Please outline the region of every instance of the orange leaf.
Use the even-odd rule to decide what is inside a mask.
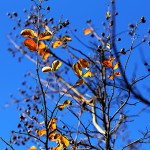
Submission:
[[[84,31],[84,35],[87,35],[93,32],[93,30],[89,28],[85,28]]]
[[[65,136],[61,136],[60,139],[60,143],[63,144],[64,147],[68,147],[70,143],[67,137]]]
[[[78,61],[81,66],[82,67],[86,69],[89,69],[89,65],[90,66],[88,61],[86,59],[80,58]]]
[[[52,48],[56,48],[62,45],[64,43],[60,40],[57,40],[53,42],[52,47]]]
[[[71,37],[67,35],[64,36],[59,39],[64,42],[67,42],[72,41]]]
[[[120,63],[119,61],[117,62],[116,63],[113,68],[113,70],[115,70],[119,67]]]
[[[121,76],[121,73],[120,72],[116,72],[115,71],[114,76]]]
[[[44,32],[40,33],[38,39],[41,40],[47,40],[53,37],[53,33],[49,31],[47,31],[45,30]]]
[[[72,67],[75,73],[78,77],[81,77],[82,73],[82,69],[80,64],[78,62],[76,63],[72,66]]]
[[[46,129],[43,129],[35,131],[37,132],[38,136],[42,136],[46,134]]]
[[[83,79],[79,79],[76,83],[76,85],[80,85],[84,84],[84,80]]]
[[[36,34],[33,30],[29,29],[25,29],[23,30],[22,30],[20,34],[24,37],[32,38],[36,38],[37,36],[37,32]]]
[[[109,60],[113,62],[115,59],[111,54],[109,57]]]
[[[50,51],[47,47],[46,49],[39,49],[38,51],[39,55],[43,58],[42,59],[46,60],[50,55]]]
[[[52,132],[56,130],[57,129],[56,122],[57,118],[52,118],[49,123],[48,126],[48,127],[51,131]]]
[[[104,59],[106,60],[103,60],[102,64],[106,67],[112,68],[112,61],[108,59]]]
[[[35,146],[31,146],[28,150],[36,150],[36,147]]]
[[[30,38],[26,38],[28,39],[24,40],[23,45],[24,43],[24,47],[25,45],[31,52],[36,51],[37,47],[37,44]]]
[[[49,140],[52,141],[58,141],[60,139],[61,135],[58,133],[52,132],[49,136]]]
[[[63,104],[59,105],[58,108],[59,110],[63,110],[64,108],[70,104],[71,104],[71,101],[69,100],[65,100]]]
[[[114,76],[113,75],[109,75],[108,77],[110,80],[114,80]]]

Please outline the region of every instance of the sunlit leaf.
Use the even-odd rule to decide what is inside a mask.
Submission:
[[[109,60],[113,62],[115,60],[115,56],[114,58],[111,54],[109,57]]]
[[[62,36],[60,40],[66,42],[72,41],[71,37],[67,35],[63,36]]]
[[[35,146],[31,146],[28,150],[37,150]]]
[[[70,143],[67,137],[65,136],[61,136],[60,139],[60,143],[62,143],[64,147],[68,147]]]
[[[111,80],[114,80],[114,75],[110,75],[107,77]]]
[[[114,76],[121,76],[121,73],[120,72],[116,72],[115,71]]]
[[[46,134],[46,129],[40,129],[42,130],[37,130],[37,132],[38,136],[42,136]]]
[[[58,141],[60,138],[62,136],[58,133],[52,132],[51,134],[50,132],[49,139],[51,141]]]
[[[52,71],[52,68],[50,66],[46,66],[42,68],[42,72],[48,72]]]
[[[119,67],[120,63],[119,61],[117,62],[116,63],[113,68],[113,70],[115,70]]]
[[[93,74],[89,71],[88,71],[82,76],[86,78],[87,77],[91,77],[92,75]]]
[[[64,144],[59,143],[56,147],[52,147],[51,150],[62,150],[64,148],[63,145]]]
[[[80,58],[78,61],[81,66],[82,67],[86,69],[89,69],[90,64],[89,63],[86,59]]]
[[[63,104],[59,105],[58,108],[60,111],[62,110],[67,106],[71,104],[71,101],[69,100],[65,100]]]
[[[60,68],[60,67],[62,64],[62,62],[58,60],[55,60],[52,64],[52,70],[55,71]]]
[[[25,45],[31,52],[36,51],[37,47],[37,44],[30,38],[26,38],[28,39],[24,40],[23,45],[24,43],[24,47]]]
[[[84,84],[84,80],[83,79],[79,79],[76,83],[76,85],[80,85]]]
[[[45,49],[39,49],[38,51],[39,55],[43,58],[42,59],[46,60],[50,55],[51,54],[49,49],[47,48]]]
[[[75,73],[78,77],[81,77],[82,73],[82,69],[80,64],[78,62],[76,63],[72,66],[72,67]]]
[[[42,42],[40,41],[38,45],[38,49],[46,49],[47,47],[44,42]]]
[[[111,16],[110,12],[108,10],[106,13],[106,19],[108,20]]]
[[[52,48],[56,48],[62,45],[64,43],[60,40],[57,40],[52,43]]]
[[[112,68],[112,61],[108,59],[105,59],[105,61],[104,59],[102,63],[105,67]]]
[[[85,28],[84,31],[84,35],[87,35],[93,32],[93,30],[89,28]]]
[[[106,46],[108,49],[111,49],[111,46],[108,42]]]
[[[30,29],[25,29],[23,30],[22,30],[20,34],[24,37],[32,38],[36,38],[37,37],[37,33]]]
[[[56,122],[57,118],[52,118],[49,123],[48,126],[48,127],[51,131],[52,132],[56,130],[57,128]]]
[[[38,39],[41,40],[47,40],[53,37],[53,33],[45,30],[44,32],[40,33]]]

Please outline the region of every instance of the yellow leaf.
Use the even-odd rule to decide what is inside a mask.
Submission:
[[[71,37],[67,35],[66,35],[60,38],[62,39],[59,40],[66,42],[72,41]]]
[[[57,129],[56,122],[57,118],[52,118],[49,123],[48,126],[48,127],[51,131],[52,132],[56,130]]]
[[[64,103],[58,106],[58,109],[61,111],[62,110],[67,106],[71,104],[71,101],[70,100],[66,100],[65,102],[64,100]]]
[[[121,76],[121,73],[120,72],[116,72],[115,71],[114,76]]]
[[[113,68],[113,70],[115,70],[119,67],[120,63],[119,61],[117,62],[116,63]]]
[[[87,77],[91,77],[92,75],[93,74],[89,71],[88,71],[82,76],[86,78]]]
[[[105,67],[112,68],[112,61],[108,59],[105,59],[105,61],[104,59],[102,63]]]
[[[60,143],[63,144],[63,145],[65,148],[69,146],[70,143],[67,137],[65,136],[61,136],[60,139]]]
[[[72,67],[75,73],[78,77],[81,77],[82,73],[82,69],[80,64],[78,62],[76,63],[72,66]]]
[[[32,38],[36,38],[37,36],[37,32],[36,34],[33,30],[29,29],[25,29],[23,30],[22,30],[20,34],[24,37]]]
[[[55,71],[60,68],[60,67],[62,64],[62,62],[58,60],[55,60],[52,64],[52,70]]]
[[[44,32],[40,33],[38,39],[41,40],[47,40],[53,37],[53,33],[45,30]]]
[[[35,146],[31,146],[28,150],[36,150],[36,147]]]
[[[47,47],[44,42],[39,42],[38,47],[38,49],[46,49]]]
[[[49,49],[47,48],[45,49],[39,49],[38,51],[39,55],[43,58],[42,59],[46,60],[50,55],[51,54]]]
[[[62,45],[64,43],[60,40],[57,40],[52,43],[52,48],[56,48]]]
[[[93,32],[93,30],[89,28],[85,28],[84,31],[84,35],[87,35]]]
[[[111,16],[110,12],[108,10],[106,13],[106,19],[108,20]]]
[[[114,76],[113,75],[109,75],[108,77],[110,80],[114,80]]]
[[[37,132],[38,136],[42,136],[46,134],[46,129],[43,129],[35,131]]]
[[[78,61],[81,66],[82,67],[86,69],[89,69],[89,65],[90,66],[88,61],[86,59],[80,58]]]
[[[36,51],[37,47],[37,44],[30,38],[26,38],[28,39],[24,40],[23,45],[24,43],[24,47],[25,45],[31,52]]]
[[[52,71],[52,68],[50,66],[46,66],[42,68],[42,72],[48,72]]]
[[[51,134],[50,132],[49,139],[51,141],[58,141],[60,138],[62,136],[58,133],[52,132]]]
[[[84,84],[84,80],[83,79],[79,79],[76,83],[76,85],[79,85],[77,86]]]
[[[63,144],[61,144],[59,143],[56,147],[52,147],[51,150],[62,150],[63,148]]]
[[[71,101],[69,100],[65,100],[63,104],[66,106],[71,104]]]

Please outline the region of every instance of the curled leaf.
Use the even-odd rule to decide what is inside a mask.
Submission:
[[[89,28],[85,28],[84,31],[84,35],[87,35],[93,32],[93,30]]]
[[[20,36],[31,38],[36,38],[37,36],[37,32],[36,34],[33,30],[29,29],[26,29],[22,30],[20,34],[22,35]]]
[[[62,62],[58,60],[55,60],[52,64],[52,70],[55,71],[60,68],[60,67],[62,64]]]
[[[92,75],[93,74],[89,71],[88,71],[82,76],[86,78],[88,77],[91,77]]]
[[[58,133],[52,132],[49,136],[49,140],[52,141],[58,141],[60,139],[61,135]]]
[[[56,123],[57,118],[53,118],[49,121],[48,128],[52,131],[50,132],[56,131],[57,128]]]
[[[112,68],[112,61],[108,59],[105,59],[105,61],[104,59],[102,63],[105,67]]]
[[[65,136],[61,136],[60,139],[60,143],[63,144],[63,145],[65,148],[69,146],[70,143],[67,137]]]
[[[81,77],[82,73],[82,69],[80,64],[78,62],[76,63],[72,66],[72,67],[75,73],[78,77]]]
[[[35,41],[30,38],[27,38],[26,41],[25,39],[23,43],[25,47],[26,46],[31,52],[36,51],[37,47],[37,44],[34,42]]]
[[[50,66],[46,66],[42,68],[42,72],[48,72],[52,71],[52,68]]]
[[[115,70],[119,67],[120,63],[119,61],[117,62],[116,63],[113,68],[113,70]]]
[[[67,106],[71,104],[71,101],[69,100],[65,100],[63,104],[59,105],[58,108],[60,111],[62,110]]]
[[[83,79],[79,79],[76,83],[76,85],[79,85],[77,86],[84,84],[84,80]]]
[[[115,71],[114,76],[121,76],[121,73],[120,72],[116,72]]]
[[[61,38],[60,40],[64,42],[67,42],[72,41],[71,37],[67,35],[66,35],[62,37]]]
[[[51,54],[49,49],[47,48],[45,49],[38,49],[38,51],[39,55],[43,58],[42,59],[46,60],[50,55]]]
[[[45,30],[44,32],[40,33],[38,39],[41,40],[47,40],[53,37],[53,33],[49,31]]]
[[[28,150],[37,150],[35,146],[31,146]]]
[[[88,61],[86,59],[80,58],[78,61],[81,66],[82,67],[86,69],[89,69],[89,65],[90,66]]]
[[[56,48],[62,45],[64,43],[60,40],[57,40],[52,43],[52,48]]]
[[[46,129],[43,129],[35,131],[37,132],[38,136],[42,136],[46,134]]]

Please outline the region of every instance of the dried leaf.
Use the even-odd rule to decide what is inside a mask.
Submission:
[[[81,66],[82,67],[86,69],[86,70],[89,69],[90,64],[89,63],[86,59],[80,58],[78,61]]]
[[[47,47],[44,42],[39,42],[38,47],[38,49],[44,49],[44,51]]]
[[[36,34],[33,30],[29,29],[25,29],[23,30],[22,30],[20,34],[24,37],[32,38],[36,38],[37,36],[37,32]]]
[[[92,75],[93,74],[89,71],[88,71],[82,76],[86,78],[88,77],[91,77]]]
[[[108,42],[106,46],[108,49],[111,49],[111,46]]]
[[[114,80],[114,76],[113,75],[109,75],[108,77],[110,80]]]
[[[67,137],[65,136],[61,136],[60,139],[60,143],[63,144],[63,145],[65,148],[69,146],[70,143]]]
[[[66,35],[60,38],[62,39],[59,40],[66,42],[72,41],[71,37],[67,35]]]
[[[84,35],[87,35],[93,32],[93,30],[89,28],[85,28],[84,31]]]
[[[116,72],[115,71],[114,76],[121,76],[121,73],[120,72]]]
[[[52,48],[56,48],[62,45],[64,43],[60,40],[57,40],[53,42],[52,47]]]
[[[31,146],[28,150],[37,150],[35,146]]]
[[[119,67],[120,63],[119,61],[117,62],[116,63],[113,68],[113,70],[115,70]]]
[[[52,64],[52,70],[55,71],[61,67],[62,63],[61,61],[57,60],[55,60]]]
[[[78,62],[76,63],[72,66],[72,67],[75,73],[78,77],[81,77],[82,75],[82,70],[81,66]]]
[[[49,123],[48,126],[48,128],[52,131],[50,132],[56,131],[57,127],[56,122],[57,118],[52,118]]]
[[[40,33],[38,39],[41,40],[47,40],[53,37],[53,33],[45,30],[44,32]]]
[[[46,66],[42,68],[42,72],[51,72],[52,70],[53,69],[49,66]]]
[[[23,45],[24,43],[24,47],[25,45],[31,52],[36,51],[37,47],[37,44],[30,38],[26,38],[28,39],[24,40]]]
[[[38,136],[42,136],[46,134],[46,129],[43,129],[35,131],[37,132]]]
[[[76,85],[79,85],[77,86],[84,84],[84,80],[83,79],[79,79],[76,83]]]
[[[58,108],[60,111],[62,110],[67,106],[71,104],[71,101],[69,100],[65,100],[63,104],[59,105]]]
[[[111,16],[110,12],[108,10],[106,13],[106,19],[108,20]]]
[[[49,140],[52,141],[58,141],[60,139],[61,135],[58,133],[52,132],[49,136]]]
[[[59,143],[56,147],[52,147],[51,150],[62,150],[63,148],[63,144],[61,144]]]
[[[111,54],[109,57],[109,60],[113,62],[115,59]]]
[[[51,54],[49,49],[47,48],[45,49],[39,49],[38,51],[39,55],[43,58],[42,59],[46,60],[50,55]]]
[[[108,59],[105,59],[105,61],[104,59],[102,63],[105,67],[112,68],[112,61]]]

